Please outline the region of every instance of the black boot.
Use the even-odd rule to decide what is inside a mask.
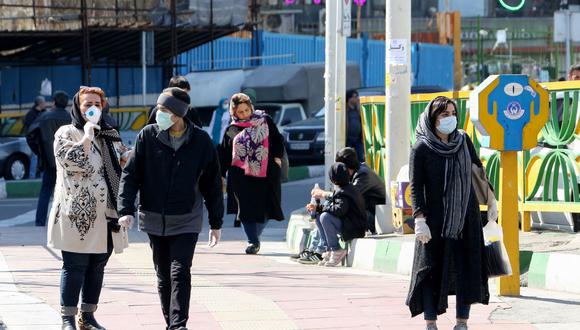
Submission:
[[[81,312],[78,323],[79,327],[78,326],[79,330],[106,330],[105,328],[98,323],[94,317],[94,313],[92,312]]]
[[[75,316],[73,315],[69,315],[71,316],[62,316],[62,330],[77,330],[75,320]]]

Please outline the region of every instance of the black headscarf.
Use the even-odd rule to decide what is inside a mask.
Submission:
[[[117,207],[117,198],[120,179],[122,168],[121,170],[120,161],[114,146],[114,142],[120,142],[121,138],[119,134],[105,118],[103,110],[98,125],[102,128],[95,133],[95,138],[94,142],[100,147],[98,149],[101,153],[101,157],[105,171],[104,176],[108,191],[108,195],[107,208],[110,210],[109,213],[116,213]],[[86,121],[80,109],[79,92],[73,97],[72,110],[71,109],[72,124],[77,128],[83,130]],[[112,219],[108,217],[108,220],[116,222],[116,216]]]

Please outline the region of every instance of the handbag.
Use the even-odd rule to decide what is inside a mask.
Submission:
[[[480,205],[487,205],[489,197],[488,195],[489,189],[491,186],[487,177],[484,166],[480,167],[476,164],[472,162],[472,185],[474,189],[478,201]],[[493,195],[492,198],[496,198]]]

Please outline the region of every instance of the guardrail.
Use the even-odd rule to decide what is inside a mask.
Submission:
[[[580,96],[580,81],[566,81],[540,84],[550,92],[550,118],[540,134],[538,147],[532,150],[519,153],[519,208],[522,218],[522,230],[529,231],[531,227],[530,212],[565,212],[580,213]],[[411,146],[415,141],[415,129],[420,115],[424,110],[430,100],[441,94],[455,100],[458,106],[458,126],[462,128],[469,134],[484,165],[488,176],[496,192],[499,193],[499,174],[501,165],[498,152],[480,147],[479,135],[469,117],[469,91],[449,92],[411,95],[411,134],[409,138]],[[380,96],[361,97],[361,116],[363,124],[363,133],[367,163],[384,179],[385,139],[385,96]]]

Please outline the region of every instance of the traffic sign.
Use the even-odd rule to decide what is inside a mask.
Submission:
[[[489,77],[476,88],[470,95],[470,104],[471,120],[483,136],[481,140],[482,146],[501,151],[513,151],[528,150],[536,147],[538,134],[547,121],[549,115],[548,92],[536,82],[525,75],[494,75]]]

